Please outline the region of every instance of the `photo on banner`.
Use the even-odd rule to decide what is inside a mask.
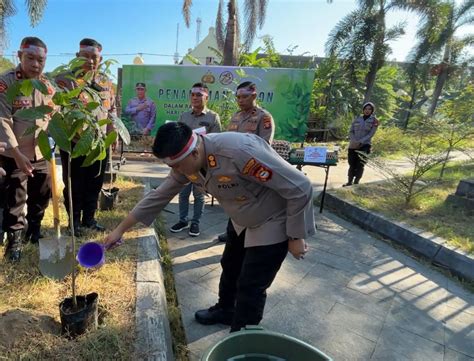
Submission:
[[[314,71],[303,69],[259,68],[214,66],[150,65],[124,65],[122,72],[122,118],[132,136],[132,142],[124,151],[139,152],[150,151],[154,136],[158,128],[168,120],[177,121],[181,113],[191,110],[190,100],[192,84],[199,82],[205,83],[209,89],[209,108],[219,113],[224,130],[233,113],[238,110],[235,100],[235,91],[239,83],[246,81],[253,81],[257,87],[257,103],[272,114],[276,124],[275,139],[282,139],[294,142],[302,141],[306,133]]]

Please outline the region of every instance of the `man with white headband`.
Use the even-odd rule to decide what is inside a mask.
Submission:
[[[19,117],[15,114],[20,109],[36,107],[42,105],[54,106],[52,99],[54,88],[42,73],[46,62],[47,47],[43,41],[35,37],[27,37],[22,40],[18,54],[20,62],[16,69],[8,71],[0,75],[0,142],[6,142],[5,153],[0,156],[0,165],[6,172],[4,188],[5,206],[3,214],[3,230],[7,232],[7,239],[6,256],[12,261],[19,261],[21,257],[21,249],[22,233],[28,223],[25,238],[36,244],[40,236],[41,223],[51,195],[50,176],[48,163],[43,157],[38,144],[38,136],[41,129],[47,130],[48,124],[48,117],[31,120]],[[35,88],[31,95],[16,94],[12,101],[7,99],[8,89],[26,79],[33,79],[41,81],[46,87],[46,95]],[[37,125],[37,131],[24,136],[25,131],[30,129],[33,125]],[[27,207],[27,215],[25,220],[24,211],[25,203]]]
[[[207,104],[209,91],[208,87],[202,83],[196,83],[192,86],[191,93],[191,110],[181,114],[178,121],[186,124],[192,129],[206,133],[219,133],[221,130],[220,118],[218,114],[207,108]],[[176,233],[188,228],[190,236],[195,237],[200,235],[199,223],[202,215],[205,203],[204,194],[190,182],[179,194],[179,222],[170,227],[170,231]],[[193,214],[190,225],[188,219],[189,201],[189,197],[192,190],[194,201]]]
[[[131,212],[107,237],[104,243],[108,246],[122,237],[123,233],[139,222],[149,226],[162,210],[185,185],[189,183],[214,196],[232,220],[238,237],[227,242],[221,259],[222,271],[219,287],[219,299],[217,305],[195,312],[197,322],[207,325],[219,323],[231,325],[231,333],[247,325],[256,325],[262,320],[266,298],[266,291],[270,286],[288,252],[298,259],[303,258],[308,249],[304,239],[315,233],[313,213],[313,196],[311,182],[304,174],[293,167],[276,153],[266,141],[256,135],[227,132],[203,136],[195,133],[185,123],[166,123],[159,128],[153,147],[154,154],[172,168],[168,176],[160,186],[146,195]]]
[[[234,114],[231,119],[228,127],[228,131],[234,131],[244,133],[251,133],[259,136],[271,144],[273,140],[275,129],[274,121],[271,114],[267,111],[263,109],[256,104],[257,92],[256,84],[247,81],[242,83],[237,87],[236,94],[237,101],[240,111]],[[229,219],[226,232],[218,236],[218,240],[221,242],[227,242],[231,236],[236,236],[231,222]]]
[[[76,54],[77,57],[84,60],[82,67],[83,73],[76,78],[72,73],[62,74],[56,78],[56,82],[60,88],[71,90],[76,88],[80,85],[84,85],[83,91],[79,94],[79,99],[86,104],[92,102],[100,103],[99,107],[94,110],[97,121],[109,118],[116,115],[115,96],[113,85],[107,75],[98,71],[102,58],[102,45],[93,39],[85,38],[79,44],[79,50]],[[103,184],[106,164],[109,155],[107,151],[107,156],[104,160],[96,162],[87,167],[81,167],[86,157],[73,158],[71,164],[73,215],[69,214],[68,198],[68,187],[64,187],[63,195],[66,209],[70,217],[74,217],[75,234],[79,236],[83,233],[79,226],[92,230],[103,231],[104,227],[98,224],[95,218],[95,214],[99,195]],[[67,166],[68,154],[61,150],[61,157],[63,172],[63,181],[66,185],[69,172]],[[101,127],[104,136],[113,130],[113,123]],[[92,71],[92,78],[86,81],[83,76]],[[73,143],[77,142],[73,138]]]

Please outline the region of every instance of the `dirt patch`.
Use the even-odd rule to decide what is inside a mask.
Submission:
[[[24,342],[36,336],[46,333],[56,335],[60,334],[61,325],[50,316],[42,315],[36,315],[20,309],[16,309],[12,310],[9,310],[0,314],[0,349],[10,349],[20,342]]]

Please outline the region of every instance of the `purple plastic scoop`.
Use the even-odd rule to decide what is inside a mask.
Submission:
[[[80,265],[86,268],[91,268],[98,267],[102,266],[105,262],[105,251],[116,247],[123,243],[122,239],[120,239],[106,248],[103,244],[95,242],[88,242],[82,245],[79,249],[76,258]]]

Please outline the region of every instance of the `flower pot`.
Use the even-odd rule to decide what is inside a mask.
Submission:
[[[77,310],[73,310],[73,298],[65,298],[59,305],[61,324],[62,334],[70,338],[76,337],[84,333],[88,330],[93,330],[97,329],[98,323],[98,294],[94,292],[84,296],[77,296]]]
[[[115,187],[114,187],[109,190],[103,189],[102,189],[100,194],[99,197],[99,209],[102,210],[111,210],[116,202],[118,201],[118,196],[119,188]]]

